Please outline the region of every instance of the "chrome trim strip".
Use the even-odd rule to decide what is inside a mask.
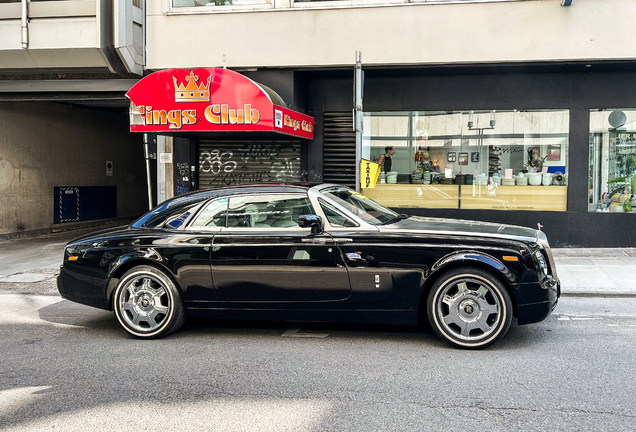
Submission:
[[[292,247],[309,246],[308,244],[300,242],[296,243],[249,243],[213,243],[210,247],[245,247],[243,246],[258,247],[285,246]],[[321,245],[324,243],[320,243]]]
[[[303,238],[302,240],[301,238],[301,243],[305,243],[322,244],[329,243],[333,242],[333,239],[317,238]]]
[[[477,232],[454,231],[422,230],[407,230],[388,226],[380,229],[380,233],[391,234],[422,234],[438,236],[463,236],[476,237],[504,239],[531,242],[536,242],[539,240],[535,237],[533,238],[529,237],[500,234]]]
[[[389,247],[410,248],[408,247],[417,248],[439,248],[462,249],[455,252],[479,252],[485,250],[510,251],[518,254],[519,251],[507,247],[485,246],[479,246],[464,244],[440,244],[418,243],[400,243],[402,244],[372,243],[358,242],[354,241],[354,242],[345,244],[348,246],[360,246],[383,247]],[[333,240],[337,242],[337,238]]]
[[[348,232],[348,233],[355,232],[356,234],[373,235],[378,234],[379,231],[375,227],[371,226],[373,227],[367,229],[365,228],[364,230],[359,227],[336,227],[332,228],[327,232],[331,233]]]
[[[512,253],[518,253],[517,250],[503,247],[483,246],[475,247],[474,245],[462,244],[437,244],[417,243],[401,244],[373,243],[355,242],[346,243],[346,246],[360,246],[383,247],[394,247],[433,248],[439,248],[462,249],[456,252],[473,252],[477,253],[484,250],[509,251]],[[303,239],[297,243],[247,243],[213,243],[207,246],[217,247],[236,246],[246,246],[246,245],[259,247],[272,246],[309,246]],[[326,243],[320,242],[313,243],[323,245]],[[337,239],[333,239],[337,242]]]
[[[547,241],[544,241],[540,240],[539,242],[545,252],[546,257],[548,261],[550,268],[550,273],[554,278],[558,279],[557,272],[557,268],[554,260],[553,255]]]
[[[230,235],[244,235],[248,233],[252,234],[260,232],[264,233],[263,236],[270,236],[274,234],[287,233],[287,235],[309,235],[311,231],[311,228],[302,228],[297,226],[283,228],[279,227],[273,227],[269,228],[265,227],[222,227],[219,234]]]
[[[184,232],[190,233],[201,232],[207,234],[213,233],[217,233],[221,231],[222,227],[193,227],[189,226],[189,227],[183,229]]]

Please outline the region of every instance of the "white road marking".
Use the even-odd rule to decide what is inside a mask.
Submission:
[[[563,314],[558,316],[557,315],[557,320],[602,320],[605,318],[599,317],[594,317],[582,315],[569,315]]]
[[[51,273],[19,273],[11,275],[0,278],[0,282],[5,283],[27,283],[40,282],[55,276]]]
[[[281,337],[288,337],[309,338],[325,338],[329,336],[329,333],[298,333],[303,328],[304,324],[299,326],[296,326],[291,328],[281,335]]]

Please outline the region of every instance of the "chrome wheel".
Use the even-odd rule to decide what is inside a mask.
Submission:
[[[493,332],[501,318],[501,303],[498,297],[493,293],[492,289],[484,285],[480,280],[469,278],[462,278],[447,285],[439,297],[437,304],[438,313],[445,328],[459,338],[463,340],[470,340],[476,337],[487,336]]]
[[[122,293],[119,298],[119,307],[122,312],[122,318],[134,329],[140,332],[152,332],[163,325],[171,307],[171,302],[166,290],[161,282],[150,276],[142,276],[133,279],[129,282]]]
[[[506,333],[512,320],[512,303],[506,290],[498,279],[481,269],[461,268],[450,272],[442,276],[435,284],[429,295],[428,309],[430,321],[437,333],[453,345],[465,348],[482,348],[493,343]]]
[[[116,316],[120,323],[128,333],[141,338],[155,338],[164,336],[179,329],[185,321],[185,309],[179,292],[170,278],[161,271],[153,267],[145,266],[139,266],[128,271],[120,280],[115,290],[113,304]]]

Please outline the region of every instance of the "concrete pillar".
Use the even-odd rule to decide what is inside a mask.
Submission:
[[[157,205],[165,201],[166,199],[166,172],[165,168],[166,164],[162,162],[162,154],[166,152],[166,136],[158,135],[157,138],[157,157],[156,161],[157,165]]]

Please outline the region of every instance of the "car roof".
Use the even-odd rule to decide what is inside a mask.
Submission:
[[[212,198],[238,194],[290,193],[294,193],[305,192],[312,187],[318,185],[318,183],[277,183],[275,184],[259,184],[218,187],[190,192],[170,199],[162,203],[132,223],[131,226],[140,227],[151,217],[168,211],[174,211],[187,206]]]
[[[197,197],[197,199],[241,193],[281,192],[294,192],[305,191],[312,187],[318,185],[311,183],[274,183],[272,184],[233,185],[199,190],[180,195],[172,199],[173,200],[185,199],[193,197]]]

